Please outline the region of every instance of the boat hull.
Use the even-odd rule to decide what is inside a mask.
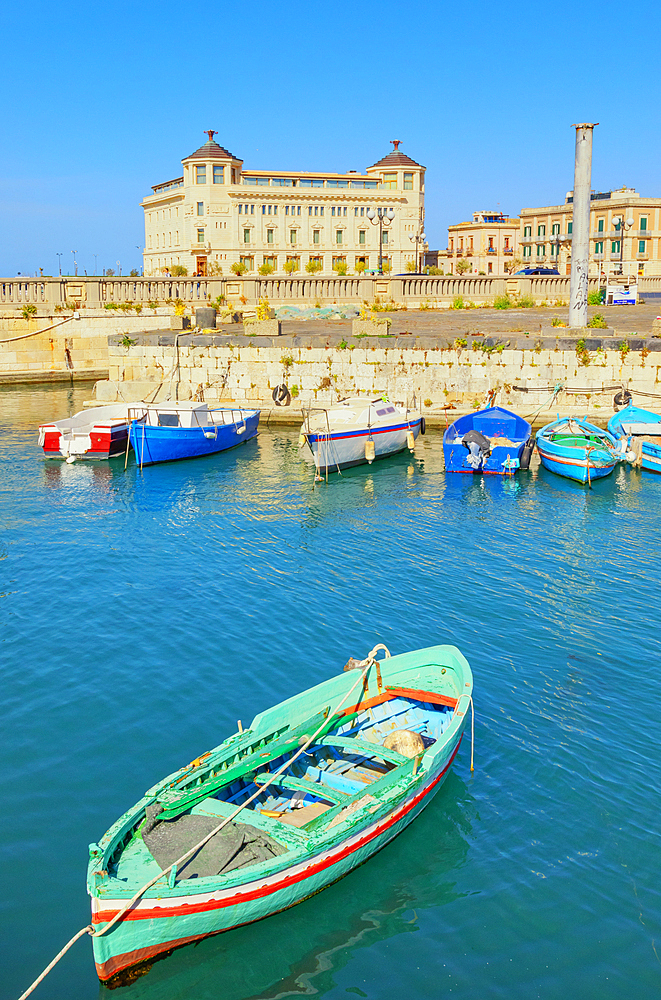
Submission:
[[[661,447],[644,441],[642,445],[641,464],[641,468],[649,472],[661,473]]]
[[[467,462],[468,450],[461,444],[443,445],[445,472],[493,475],[509,475],[519,467],[522,453],[527,442],[523,441],[515,447],[496,446],[479,470],[472,468]]]
[[[104,460],[125,455],[128,436],[128,423],[110,427],[94,426],[89,433],[89,445],[83,453],[74,453],[77,460]],[[62,431],[46,428],[44,434],[43,453],[46,458],[53,459],[65,460],[68,456],[66,447],[62,449]]]
[[[578,448],[555,447],[549,442],[541,443],[538,437],[537,445],[541,463],[548,471],[584,484],[611,475],[617,461],[605,450],[592,453],[589,458],[589,466],[585,450]]]
[[[445,751],[435,770],[425,775],[420,787],[388,814],[327,850],[298,865],[272,876],[223,891],[170,898],[167,903],[152,899],[144,899],[106,936],[93,939],[95,962],[99,979],[106,981],[141,963],[149,962],[185,944],[253,922],[295,905],[340,879],[365,862],[405,829],[430,801],[445,779],[462,738],[464,722]],[[103,910],[95,909],[100,900],[93,899],[92,924],[99,929],[126,901],[103,900]]]
[[[312,459],[320,475],[368,463],[365,453],[366,442],[374,441],[375,460],[383,459],[407,449],[407,437],[409,430],[417,440],[421,427],[421,418],[417,417],[408,421],[394,425],[369,429],[345,430],[331,432],[330,435],[323,434],[307,433],[306,438]]]
[[[453,473],[496,475],[511,475],[519,469],[523,452],[531,434],[531,425],[522,417],[501,407],[489,407],[483,410],[460,417],[447,428],[443,437],[443,448],[445,471]],[[462,439],[469,431],[476,431],[490,441],[490,454],[486,455],[482,452],[478,463],[474,458],[470,462],[471,454]],[[505,439],[505,443],[493,442],[496,438]]]
[[[201,427],[180,427],[154,426],[138,420],[132,422],[129,433],[131,444],[134,450],[137,463],[142,466],[214,454],[238,446],[257,435],[260,411],[250,411],[244,420],[232,423]]]

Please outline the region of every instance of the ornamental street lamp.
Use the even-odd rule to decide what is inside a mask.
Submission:
[[[624,239],[624,234],[634,226],[634,219],[632,218],[625,219],[623,214],[622,216],[615,216],[612,221],[615,227],[619,230],[620,236],[620,259],[619,274],[623,275],[623,261]]]
[[[61,266],[61,261],[62,253],[60,252],[61,253],[56,253],[56,256],[58,256],[59,270],[59,274],[61,277],[62,273]]]
[[[366,214],[371,223],[379,226],[379,256],[378,271],[379,275],[383,275],[383,257],[382,253],[383,241],[383,226],[389,226],[395,216],[395,212],[393,208],[387,208],[379,207],[376,211],[370,207]]]
[[[415,245],[415,273],[420,273],[422,262],[418,263],[419,252],[418,248],[426,242],[426,234],[423,232],[419,232],[418,234],[409,236],[409,238]]]
[[[76,250],[71,250],[74,260],[75,276],[77,276],[77,263],[76,258],[75,256],[77,252]]]

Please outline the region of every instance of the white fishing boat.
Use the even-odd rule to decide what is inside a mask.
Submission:
[[[47,458],[63,459],[71,462],[76,459],[95,460],[102,460],[125,454],[127,445],[129,422],[129,409],[144,404],[123,402],[88,408],[68,418],[39,425],[39,445]]]
[[[405,404],[390,402],[382,398],[348,397],[329,407],[303,407],[304,418],[299,440],[305,459],[314,463],[319,476],[390,456],[408,448],[412,453],[418,433],[425,433],[425,422],[419,411],[408,409]]]

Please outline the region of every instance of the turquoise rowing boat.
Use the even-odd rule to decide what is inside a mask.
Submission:
[[[99,979],[119,983],[173,949],[291,907],[349,873],[400,833],[428,803],[446,776],[459,747],[472,697],[472,673],[466,660],[454,646],[437,646],[391,657],[376,661],[376,649],[363,662],[350,660],[344,672],[256,716],[251,725],[156,784],[91,847],[87,882],[92,904],[93,949]]]

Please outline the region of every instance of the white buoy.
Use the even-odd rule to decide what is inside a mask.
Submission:
[[[375,445],[373,440],[368,440],[365,445],[365,457],[366,461],[370,464],[374,461],[375,457]]]
[[[407,446],[412,453],[414,451],[415,443],[415,438],[413,433],[410,429],[407,433]]]

